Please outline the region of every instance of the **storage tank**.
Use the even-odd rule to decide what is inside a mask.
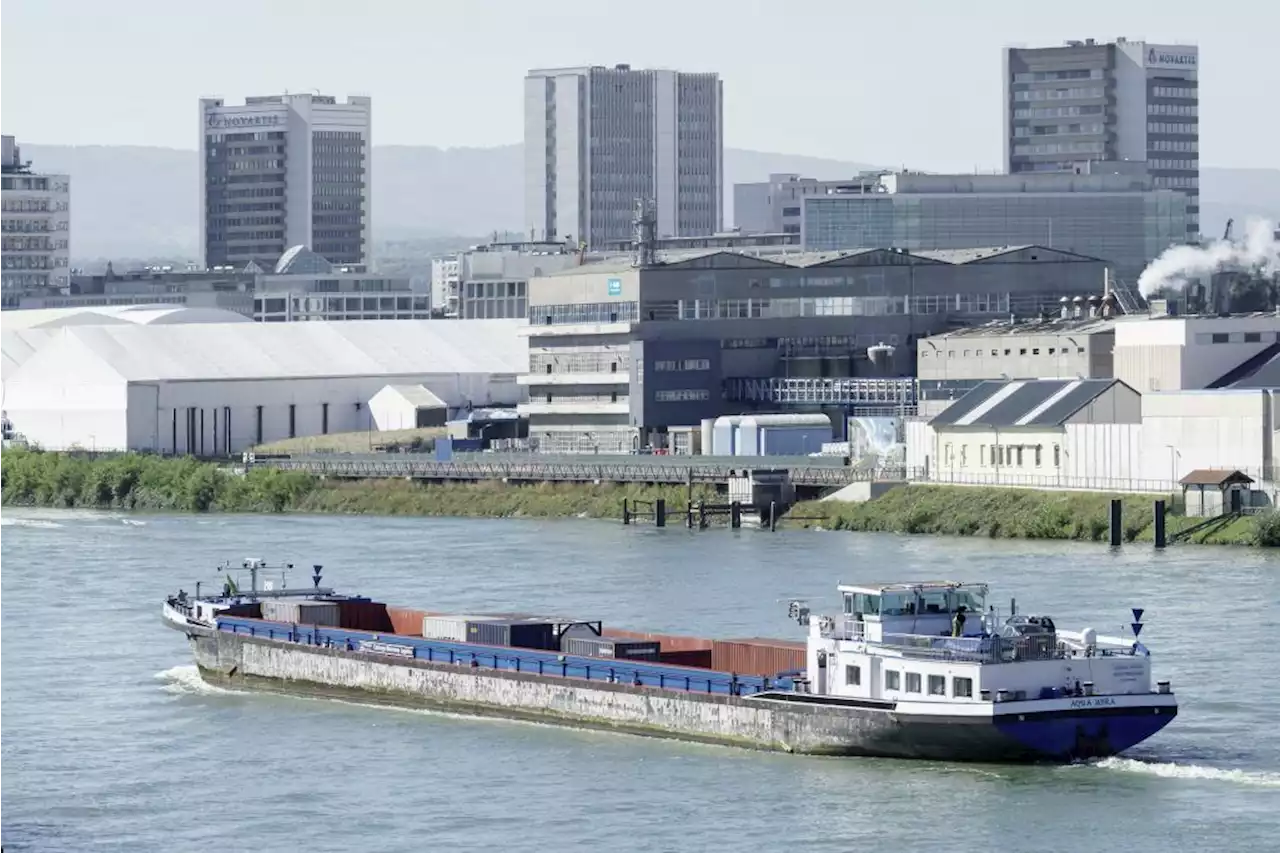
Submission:
[[[757,416],[748,416],[743,418],[737,428],[734,456],[759,456],[759,424]]]
[[[714,426],[716,419],[712,418],[701,419],[700,433],[701,435],[701,444],[700,453],[706,455],[715,455],[714,438]]]
[[[829,417],[824,414],[777,414],[755,416],[758,454],[768,456],[803,456],[821,452],[823,444],[833,442],[833,428]]]
[[[738,438],[738,427],[744,416],[735,415],[716,418],[713,424],[713,451],[711,455],[722,456],[728,456],[735,455],[735,448]]]

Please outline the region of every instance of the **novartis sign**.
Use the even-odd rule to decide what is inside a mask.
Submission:
[[[1147,51],[1145,67],[1196,69],[1197,65],[1197,53],[1175,52],[1169,50],[1152,47]]]
[[[207,116],[207,127],[211,129],[262,127],[276,126],[280,124],[280,116],[276,114],[226,115],[212,113]]]

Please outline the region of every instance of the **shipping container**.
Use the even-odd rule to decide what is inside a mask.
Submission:
[[[407,636],[421,636],[424,617],[431,614],[420,610],[391,606],[387,606],[386,610],[391,629],[394,633]]]
[[[561,642],[561,650],[567,654],[593,657],[653,661],[659,660],[660,647],[659,643],[651,641],[618,639],[612,638],[587,638],[564,636]]]
[[[262,619],[262,609],[260,601],[251,602],[236,604],[230,606],[218,612],[218,615],[233,616],[244,618]]]
[[[488,619],[467,622],[466,630],[466,642],[489,645],[533,649],[558,650],[554,623],[542,621],[508,621]]]
[[[662,649],[659,654],[659,662],[682,666],[711,669],[712,665],[712,650],[708,649],[673,651]]]
[[[774,676],[778,673],[805,669],[807,649],[806,643],[762,638],[749,638],[714,642],[712,649],[712,669],[723,672],[730,672],[745,675]]]
[[[427,639],[447,640],[457,642],[468,642],[468,624],[472,622],[486,621],[492,617],[481,615],[434,614],[425,616],[420,623],[421,636]]]
[[[339,600],[341,619],[341,626],[345,629],[388,633],[393,632],[393,627],[386,604],[363,599]]]
[[[286,601],[270,599],[263,599],[262,604],[263,619],[272,621],[303,625],[318,625],[334,627],[341,627],[341,615],[339,603],[331,601],[308,600],[300,601]]]
[[[602,636],[623,639],[645,640],[659,642],[663,652],[676,651],[710,651],[713,646],[713,640],[688,636],[640,632],[611,628],[603,628]]]

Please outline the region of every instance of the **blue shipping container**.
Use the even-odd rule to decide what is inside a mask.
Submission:
[[[440,438],[435,440],[435,461],[451,461],[454,453],[479,452],[484,449],[483,439],[475,438]]]

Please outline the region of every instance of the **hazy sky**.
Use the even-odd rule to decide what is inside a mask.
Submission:
[[[720,73],[724,83],[727,146],[929,169],[998,168],[1001,155],[1001,47],[1016,45],[1053,45],[1071,37],[1200,44],[1201,158],[1205,165],[1280,167],[1280,65],[1274,45],[1280,26],[1280,3],[1249,0],[1221,3],[1186,0],[1020,0],[828,0],[824,2],[728,0],[593,0],[458,0],[448,3],[429,0],[213,0],[5,0],[0,21],[2,130],[32,143],[196,145],[198,97],[222,96],[235,103],[247,95],[318,89],[328,95],[367,94],[374,98],[374,143],[489,146],[522,140],[522,78],[528,67],[618,63]]]

